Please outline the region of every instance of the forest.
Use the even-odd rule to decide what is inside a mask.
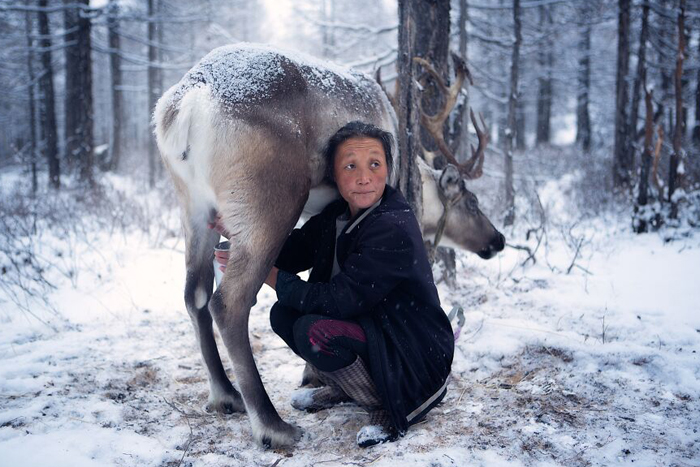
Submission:
[[[154,465],[397,465],[651,465],[696,466],[700,460],[700,292],[697,287],[700,259],[700,4],[695,0],[0,0],[0,407],[0,465]],[[182,296],[185,284],[185,242],[176,192],[156,146],[154,112],[159,98],[216,47],[252,42],[366,74],[381,85],[395,115],[396,146],[400,156],[397,185],[422,225],[443,310],[462,308],[465,315],[452,322],[457,338],[449,392],[442,404],[398,441],[359,451],[355,445],[357,405],[303,415],[289,407],[289,398],[300,382],[303,364],[270,329],[268,313],[276,298],[264,285],[249,316],[250,345],[266,389],[282,418],[301,427],[305,434],[295,447],[265,450],[255,444],[246,414],[222,415],[206,411],[207,377]],[[418,165],[424,163],[442,177],[451,166],[491,224],[505,236],[505,249],[487,261],[441,238],[448,207],[441,192],[443,219],[436,232],[424,226],[438,215],[425,196]]]

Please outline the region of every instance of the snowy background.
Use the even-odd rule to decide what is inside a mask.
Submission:
[[[205,413],[208,384],[182,298],[184,282],[184,254],[177,213],[167,182],[153,193],[127,178],[111,176],[103,179],[102,209],[115,211],[111,226],[93,212],[96,199],[78,199],[69,187],[49,203],[21,204],[35,213],[35,231],[23,240],[38,246],[29,264],[49,270],[46,289],[27,298],[18,286],[3,286],[0,300],[0,464],[4,466],[99,466],[344,465],[521,466],[569,465],[700,466],[700,236],[693,230],[676,229],[643,235],[631,233],[629,211],[609,209],[590,217],[572,200],[572,189],[582,178],[574,173],[537,183],[544,221],[526,241],[526,229],[505,231],[509,244],[531,247],[537,262],[527,261],[527,252],[509,247],[490,262],[459,252],[456,283],[453,288],[440,281],[439,289],[445,310],[456,304],[465,307],[466,323],[457,346],[449,392],[444,402],[398,442],[362,450],[355,446],[355,433],[367,416],[350,404],[308,415],[290,407],[290,394],[299,385],[303,364],[269,328],[268,311],[275,297],[265,286],[251,312],[251,343],[264,383],[282,418],[304,428],[305,436],[293,450],[266,451],[253,444],[246,414],[223,416]],[[20,173],[8,171],[0,179],[5,201],[27,188]],[[56,229],[49,211],[59,217],[81,212],[65,230]],[[439,281],[443,270],[436,266],[435,274]],[[487,195],[476,189],[486,204]]]
[[[157,0],[153,2],[130,0],[91,0],[91,83],[74,99],[69,92],[77,67],[69,67],[66,53],[77,45],[63,9],[75,9],[76,2],[48,1],[47,35],[40,34],[38,13],[23,0],[0,0],[0,393],[0,467],[185,466],[509,466],[647,466],[700,467],[700,180],[700,114],[697,100],[700,39],[699,2],[688,2],[688,39],[683,96],[687,119],[680,217],[652,233],[637,235],[631,229],[635,189],[613,193],[612,168],[615,120],[619,2],[596,0],[531,0],[524,3],[516,150],[514,156],[516,226],[502,229],[505,192],[503,157],[514,34],[510,2],[451,0],[450,48],[465,55],[475,81],[461,97],[483,115],[492,135],[481,179],[468,182],[485,212],[507,238],[508,247],[489,262],[459,251],[454,279],[438,264],[434,270],[444,310],[464,306],[466,322],[457,345],[449,391],[443,403],[398,442],[360,450],[354,437],[367,415],[351,403],[310,415],[291,408],[290,396],[300,383],[303,364],[269,328],[268,311],[276,297],[263,287],[250,318],[251,345],[265,386],[282,418],[303,428],[304,438],[289,450],[264,450],[253,443],[246,414],[223,416],[204,412],[209,387],[184,302],[184,245],[174,193],[162,170],[154,169],[155,186],[149,188],[148,157],[152,139],[150,95],[160,95],[213,47],[245,40],[288,48],[371,73],[379,68],[390,91],[397,77],[398,2],[389,0]],[[677,0],[652,1],[647,48],[647,85],[653,89],[665,136],[658,165],[662,185],[652,190],[649,212],[668,215],[668,205],[657,202],[665,196],[675,112],[671,72],[675,69]],[[85,147],[95,147],[94,188],[87,190],[69,153],[67,117],[88,90],[93,90],[93,134]],[[637,68],[644,1],[632,1],[628,85],[641,78]],[[56,155],[61,161],[61,189],[49,189],[43,133],[57,133]],[[54,86],[56,125],[41,129],[38,117],[49,108],[44,84]],[[109,16],[99,8],[118,5],[120,46],[111,47]],[[44,54],[49,53],[55,79],[42,84]],[[591,118],[587,131],[576,113],[582,95]],[[476,137],[464,126],[461,157]],[[590,133],[590,148],[584,152],[576,134]],[[544,124],[538,114],[547,94],[551,99]],[[37,193],[31,187],[31,164],[37,162]],[[104,149],[122,147],[120,165]]]

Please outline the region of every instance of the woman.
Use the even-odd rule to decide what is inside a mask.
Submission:
[[[295,352],[314,367],[325,387],[297,392],[291,404],[301,410],[315,411],[352,399],[369,411],[371,421],[358,432],[357,443],[363,447],[395,440],[443,399],[453,357],[454,341],[451,326],[440,305],[419,226],[409,205],[400,193],[385,183],[392,164],[391,135],[375,126],[351,121],[331,138],[325,151],[329,181],[336,183],[342,199],[332,203],[289,236],[266,282],[277,291],[278,302],[271,309],[271,327]],[[308,282],[301,280],[295,273],[312,268]]]

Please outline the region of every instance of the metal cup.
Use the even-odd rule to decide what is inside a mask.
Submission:
[[[214,265],[215,279],[216,286],[218,287],[223,277],[224,273],[220,269],[220,264],[214,256],[213,265]],[[231,244],[229,241],[224,241],[216,245],[214,249],[216,251],[229,251]]]

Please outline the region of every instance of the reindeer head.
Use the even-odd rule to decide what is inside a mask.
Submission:
[[[468,250],[477,254],[482,258],[488,259],[504,249],[505,243],[505,238],[493,225],[480,209],[477,197],[467,187],[466,181],[455,166],[450,163],[440,170],[429,167],[424,161],[418,160],[423,184],[423,233],[426,240],[431,240],[434,244],[436,234],[442,229],[440,244]]]
[[[429,115],[420,107],[421,124],[433,138],[442,155],[423,149],[426,160],[434,166],[432,168],[418,158],[423,185],[423,233],[427,238],[434,233],[433,244],[438,244],[444,234],[448,242],[455,246],[474,252],[484,259],[489,259],[505,247],[505,238],[479,209],[477,197],[466,186],[466,181],[481,177],[485,151],[489,141],[489,132],[482,115],[480,125],[471,109],[470,116],[478,137],[478,147],[471,146],[471,158],[462,164],[458,163],[443,136],[443,127],[456,101],[466,78],[471,82],[471,77],[464,61],[453,53],[456,75],[454,83],[449,87],[428,61],[418,57],[414,58],[433,78],[445,97],[443,107],[434,115]]]

